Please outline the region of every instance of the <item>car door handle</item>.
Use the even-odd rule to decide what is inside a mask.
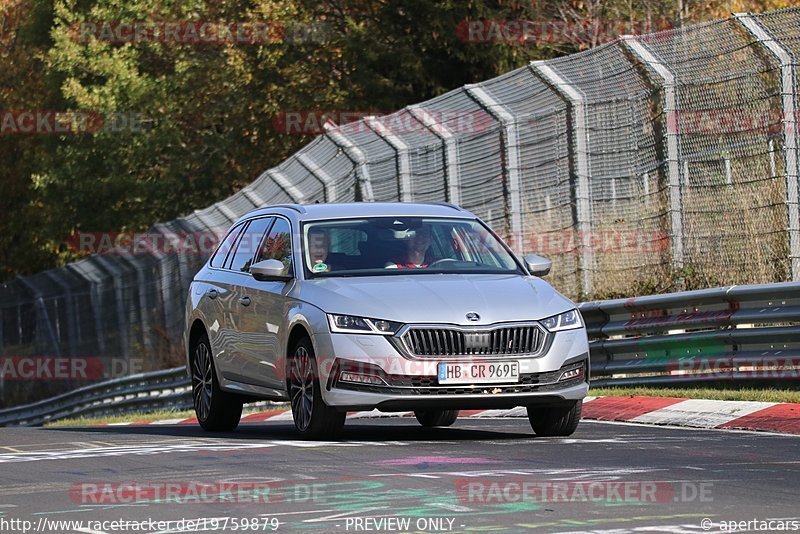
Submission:
[[[206,291],[205,295],[209,297],[211,299],[215,299],[218,295],[218,294],[217,290],[213,289],[209,289],[211,290]]]
[[[248,296],[244,296],[239,299],[239,303],[244,306],[249,306],[251,302],[251,300]]]

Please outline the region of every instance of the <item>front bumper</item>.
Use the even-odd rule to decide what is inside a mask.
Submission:
[[[584,329],[553,333],[545,352],[535,357],[507,356],[491,360],[514,360],[520,363],[520,382],[483,385],[440,385],[437,380],[438,359],[412,360],[402,355],[384,336],[319,333],[314,336],[323,397],[326,403],[341,410],[361,410],[402,411],[420,409],[468,409],[509,408],[534,404],[558,404],[582,399],[588,394],[589,364],[588,344]],[[345,382],[339,379],[342,371],[364,372],[381,377],[381,384]],[[579,377],[558,381],[563,372],[580,367],[583,371]],[[487,361],[465,356],[463,361]]]

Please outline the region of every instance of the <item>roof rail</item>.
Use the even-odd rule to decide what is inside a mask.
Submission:
[[[293,210],[299,213],[303,214],[307,213],[306,209],[301,205],[293,203],[286,203],[282,204],[279,204],[264,206],[261,208],[284,208]]]
[[[461,212],[465,212],[468,211],[459,206],[451,203],[439,201],[433,201],[431,202],[424,202],[423,204],[443,206],[444,207],[448,207]]]

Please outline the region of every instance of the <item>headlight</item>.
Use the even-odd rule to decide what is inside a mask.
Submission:
[[[349,333],[376,334],[393,335],[402,327],[401,323],[383,320],[366,318],[355,316],[346,315],[328,314],[328,320],[332,332]]]
[[[550,332],[581,328],[583,324],[580,314],[577,309],[573,309],[554,316],[549,317],[540,321],[543,326]]]

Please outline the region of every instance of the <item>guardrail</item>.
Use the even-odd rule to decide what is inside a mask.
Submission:
[[[579,308],[585,320],[590,340],[593,386],[675,385],[727,382],[774,385],[795,382],[800,375],[800,283],[775,283],[760,285],[735,286],[614,300],[583,303]]]
[[[763,285],[735,286],[614,300],[583,303],[579,308],[586,324],[590,342],[593,386],[689,385],[727,382],[776,385],[796,381],[800,374],[800,283],[776,283]],[[17,425],[37,425],[69,417],[113,415],[136,411],[192,408],[190,382],[183,367],[134,375],[89,386],[45,400],[0,411],[0,426]]]
[[[80,388],[70,392],[30,404],[0,410],[0,426],[18,425],[35,426],[60,419],[84,416],[100,416],[117,415],[137,411],[146,411],[170,409],[188,409],[192,407],[190,383],[185,367],[177,368],[133,375]]]

